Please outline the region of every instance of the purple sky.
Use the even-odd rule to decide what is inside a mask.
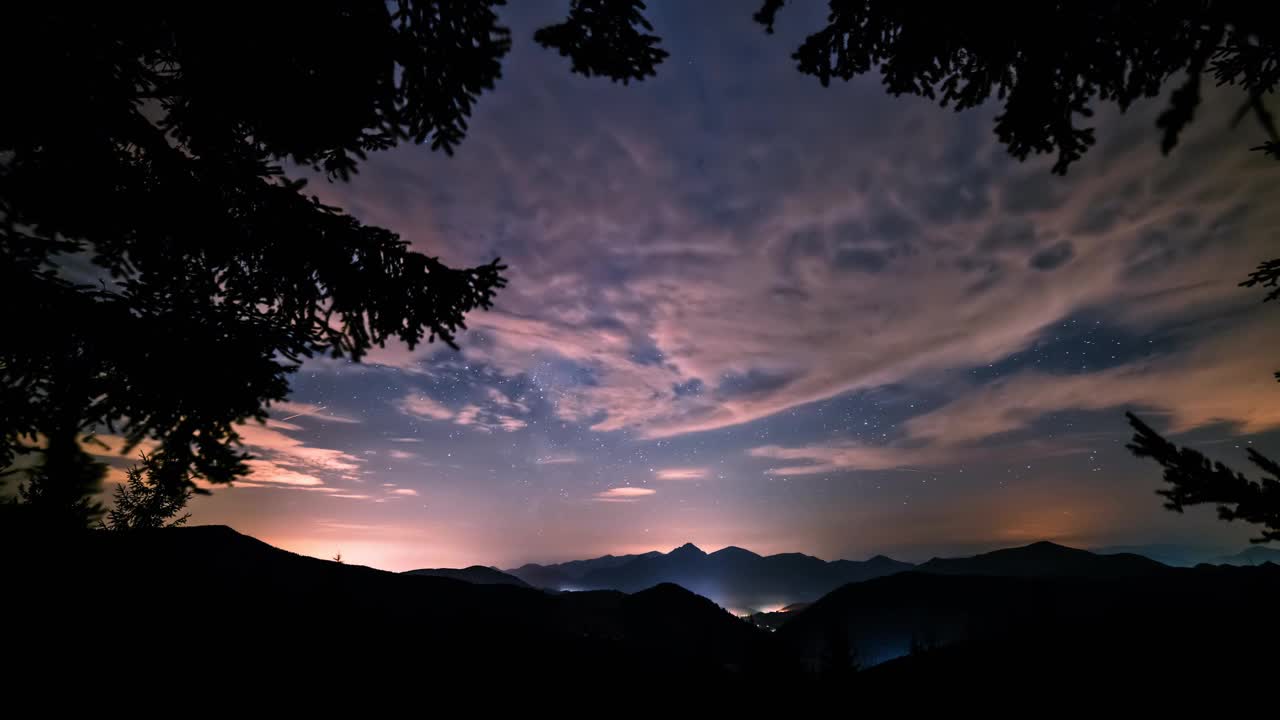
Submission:
[[[1018,164],[994,140],[991,107],[958,114],[919,100],[886,96],[874,75],[825,88],[795,71],[789,53],[821,20],[820,7],[787,8],[774,35],[765,35],[742,6],[655,2],[649,13],[671,56],[655,78],[627,88],[569,74],[566,60],[532,45],[532,30],[564,13],[557,4],[522,4],[506,13],[516,43],[497,88],[484,96],[455,157],[412,146],[373,156],[349,184],[312,182],[314,193],[452,263],[470,266],[501,256],[512,268],[494,311],[472,315],[461,349],[387,347],[360,365],[310,361],[295,378],[292,403],[277,408],[271,425],[247,429],[248,448],[261,456],[249,481],[195,501],[193,522],[226,523],[291,550],[394,569],[553,560],[696,544],[860,559],[880,551],[911,560],[1047,538],[1084,547],[1164,542],[1238,550],[1251,528],[1218,523],[1210,510],[1179,516],[1160,509],[1158,467],[1127,455],[1126,408],[1243,470],[1246,443],[1276,451],[1280,413],[1277,345],[1276,312],[1237,284],[1258,261],[1276,255],[1278,218],[1274,164],[1246,149],[1259,143],[1255,127],[1228,128],[1232,105],[1210,101],[1173,155],[1161,157],[1154,122],[1160,102],[1097,116],[1099,144],[1063,178],[1049,174],[1050,158]]]

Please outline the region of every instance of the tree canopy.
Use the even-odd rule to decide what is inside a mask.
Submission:
[[[180,488],[178,493],[170,492],[159,480],[165,475],[157,457],[142,452],[138,463],[126,470],[126,481],[115,488],[112,507],[108,512],[104,527],[115,532],[125,532],[182,526],[190,517],[190,512],[180,515],[193,495],[189,488]]]
[[[157,481],[179,493],[196,477],[224,483],[249,472],[235,426],[249,419],[265,419],[269,403],[287,397],[289,375],[304,357],[320,354],[357,359],[388,341],[453,343],[469,310],[488,308],[504,282],[500,261],[459,269],[410,249],[394,232],[359,221],[309,195],[296,170],[307,168],[343,181],[351,177],[367,154],[408,140],[450,153],[463,138],[474,103],[498,78],[512,40],[490,1],[292,2],[265,3],[142,3],[72,7],[17,3],[0,10],[7,110],[0,115],[0,301],[9,322],[0,349],[0,468],[9,467],[21,453],[41,456],[23,492],[27,501],[89,520],[102,509],[90,500],[105,470],[79,447],[83,437],[105,431],[122,433],[127,449],[148,438],[159,440]],[[539,41],[571,57],[574,70],[624,81],[651,73],[661,51],[614,57],[611,48],[649,47],[642,3],[581,1]]]

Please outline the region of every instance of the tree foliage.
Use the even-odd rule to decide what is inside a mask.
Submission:
[[[1138,99],[1158,97],[1172,80],[1180,81],[1158,121],[1163,151],[1170,152],[1201,102],[1201,83],[1206,72],[1219,84],[1242,89],[1241,115],[1251,112],[1263,126],[1269,143],[1280,142],[1274,122],[1261,102],[1280,82],[1280,30],[1266,5],[1244,2],[1083,0],[1076,2],[1036,2],[1002,6],[989,12],[967,3],[898,2],[891,0],[830,0],[827,26],[809,35],[793,56],[800,71],[828,85],[833,78],[847,80],[877,69],[887,92],[920,96],[963,111],[995,99],[1003,108],[995,120],[995,134],[1013,156],[1023,160],[1032,154],[1057,153],[1053,171],[1061,175],[1096,142],[1094,128],[1081,125],[1100,103],[1113,103],[1123,111]],[[766,0],[754,18],[772,32],[783,0]]]
[[[823,643],[818,660],[818,671],[825,676],[834,679],[845,679],[850,675],[858,671],[860,667],[856,651],[850,641],[848,629],[839,623],[833,623],[826,630],[823,636]]]
[[[84,437],[103,430],[122,434],[126,451],[152,437],[162,484],[177,486],[198,478],[224,483],[248,472],[236,425],[265,418],[269,403],[287,397],[289,374],[309,355],[360,358],[376,345],[441,341],[452,346],[468,312],[489,307],[504,282],[500,261],[458,269],[411,248],[390,230],[366,224],[307,193],[303,168],[347,181],[367,154],[409,140],[451,153],[463,138],[474,103],[498,78],[512,39],[495,12],[500,0],[401,0],[377,2],[287,0],[267,3],[6,4],[0,12],[7,111],[0,113],[0,304],[8,324],[0,345],[0,468],[10,467],[22,453],[39,455],[23,491],[26,501],[73,513],[86,526],[97,512],[89,499],[101,486],[102,470],[79,446]],[[579,71],[641,79],[662,59],[637,2],[579,2],[546,41],[572,57]],[[647,48],[638,54],[609,55],[613,46]]]
[[[1152,458],[1163,467],[1163,479],[1170,487],[1156,491],[1166,498],[1165,508],[1181,513],[1187,505],[1214,504],[1221,519],[1228,521],[1240,520],[1262,526],[1261,534],[1250,541],[1259,543],[1280,540],[1280,464],[1251,448],[1247,449],[1248,459],[1265,474],[1259,481],[1251,480],[1220,462],[1214,462],[1193,448],[1179,447],[1166,439],[1132,413],[1126,413],[1135,434],[1127,447],[1138,457]],[[1270,288],[1263,302],[1280,299],[1280,259],[1262,262],[1241,286]],[[1280,371],[1275,376],[1280,381]]]
[[[642,13],[646,5],[638,0],[573,0],[569,16],[565,22],[538,30],[533,39],[544,47],[555,49],[572,60],[572,71],[586,76],[599,75],[627,84],[632,80],[642,80],[647,76],[656,74],[656,68],[669,54],[658,46],[660,38],[639,30],[649,31],[653,28]]]
[[[168,475],[162,471],[161,462],[156,456],[141,453],[140,464],[135,464],[127,470],[126,482],[115,489],[113,506],[107,514],[107,519],[104,525],[109,530],[119,532],[181,526],[189,519],[190,513],[179,515],[185,509],[193,494],[189,484],[166,482]]]

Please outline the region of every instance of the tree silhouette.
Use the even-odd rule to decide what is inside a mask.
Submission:
[[[1180,513],[1186,506],[1209,503],[1216,504],[1219,518],[1229,521],[1239,520],[1263,526],[1261,534],[1250,541],[1260,543],[1280,539],[1280,465],[1251,448],[1247,450],[1249,460],[1270,476],[1254,482],[1220,462],[1213,462],[1193,448],[1180,448],[1164,438],[1129,412],[1127,416],[1135,431],[1134,439],[1126,446],[1140,457],[1151,457],[1164,467],[1163,479],[1172,487],[1156,491],[1167,499],[1165,507]]]
[[[838,623],[833,623],[828,627],[824,637],[824,643],[819,659],[819,672],[826,676],[833,678],[843,678],[855,672],[859,669],[856,653],[849,640],[847,629]]]
[[[964,3],[940,4],[870,0],[830,0],[827,26],[810,35],[793,55],[799,70],[828,85],[832,78],[847,80],[877,68],[888,93],[918,95],[962,111],[995,99],[1003,105],[995,120],[995,133],[1011,154],[1021,160],[1032,154],[1057,153],[1053,171],[1061,175],[1095,143],[1094,128],[1080,126],[1077,121],[1091,117],[1098,103],[1115,103],[1123,112],[1137,99],[1157,97],[1173,79],[1183,78],[1157,121],[1164,153],[1172,150],[1200,104],[1203,75],[1210,73],[1219,85],[1237,86],[1244,92],[1237,119],[1252,113],[1266,133],[1266,144],[1257,149],[1275,153],[1280,146],[1280,134],[1261,100],[1280,82],[1280,28],[1266,7],[1253,3],[1182,1],[1119,2],[1092,0],[1000,6],[998,18]],[[784,0],[765,0],[755,19],[771,33]]]
[[[186,486],[170,487],[158,480],[162,475],[159,458],[142,452],[139,463],[128,468],[126,483],[117,487],[114,494],[114,503],[104,524],[107,529],[119,532],[181,526],[189,519],[190,513],[178,516],[185,508],[194,493]]]
[[[289,376],[306,357],[320,354],[356,360],[387,341],[454,343],[469,310],[489,308],[504,280],[500,261],[459,269],[411,249],[393,231],[365,224],[308,194],[297,170],[308,169],[347,181],[367,154],[408,140],[450,153],[464,137],[474,103],[498,78],[512,39],[494,11],[500,0],[302,1],[265,3],[189,3],[63,6],[11,2],[0,9],[8,112],[0,113],[0,301],[9,322],[0,344],[0,468],[14,467],[19,455],[34,455],[21,496],[32,508],[86,528],[102,510],[94,500],[105,470],[80,445],[96,432],[119,432],[126,452],[148,437],[158,441],[154,481],[175,496],[196,477],[222,484],[249,472],[235,426],[250,419],[265,420],[269,404],[287,397]],[[639,80],[663,59],[638,3],[578,1],[563,24],[546,29],[539,41],[570,56],[578,72]]]

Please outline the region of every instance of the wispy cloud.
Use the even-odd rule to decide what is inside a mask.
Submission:
[[[1028,429],[1048,414],[1067,411],[1131,410],[1153,412],[1164,417],[1171,432],[1179,433],[1218,423],[1232,424],[1239,433],[1260,433],[1280,427],[1280,404],[1276,403],[1277,389],[1270,373],[1273,359],[1252,349],[1272,346],[1280,337],[1280,333],[1262,316],[1200,339],[1191,352],[1091,372],[1059,373],[1024,371],[964,390],[950,402],[904,421],[904,438],[898,443],[877,445],[855,442],[821,443],[788,447],[773,445],[750,448],[749,456],[796,462],[767,470],[774,475],[820,474],[848,470],[886,470],[931,467],[995,458],[1006,460],[1079,451],[1068,442],[1049,445],[1037,438],[990,442],[996,438]]]
[[[707,474],[706,469],[700,468],[668,468],[655,471],[655,477],[660,480],[697,480],[705,478]]]
[[[487,432],[499,431],[508,432],[514,432],[527,427],[527,422],[519,418],[503,414],[499,412],[472,404],[463,407],[453,419],[456,424],[475,428]]]
[[[631,502],[644,497],[656,494],[656,490],[648,488],[634,487],[616,487],[594,494],[594,500],[604,502]]]
[[[272,408],[275,413],[281,415],[278,422],[286,422],[301,417],[313,418],[325,422],[352,424],[361,423],[360,419],[340,414],[325,407],[313,404],[288,401],[273,403]]]
[[[572,464],[580,462],[581,458],[575,454],[567,453],[558,453],[535,457],[535,464],[540,465]]]
[[[1125,365],[1103,371],[1068,375],[1025,372],[979,387],[932,412],[907,420],[906,427],[909,436],[953,445],[972,442],[1022,428],[1048,413],[1065,410],[1152,409],[1167,415],[1171,432],[1183,432],[1214,423],[1232,424],[1242,433],[1256,433],[1280,427],[1280,405],[1272,372],[1273,359],[1255,348],[1273,346],[1280,334],[1267,317],[1260,317],[1199,341],[1190,352],[1172,357]]]
[[[455,415],[454,411],[437,401],[422,395],[411,395],[402,399],[399,404],[400,411],[418,418],[432,420],[451,420]]]
[[[249,480],[283,486],[316,487],[326,485],[326,479],[357,481],[362,459],[344,451],[309,445],[304,441],[279,430],[248,422],[237,429],[245,446],[258,457],[249,462],[252,473]]]

